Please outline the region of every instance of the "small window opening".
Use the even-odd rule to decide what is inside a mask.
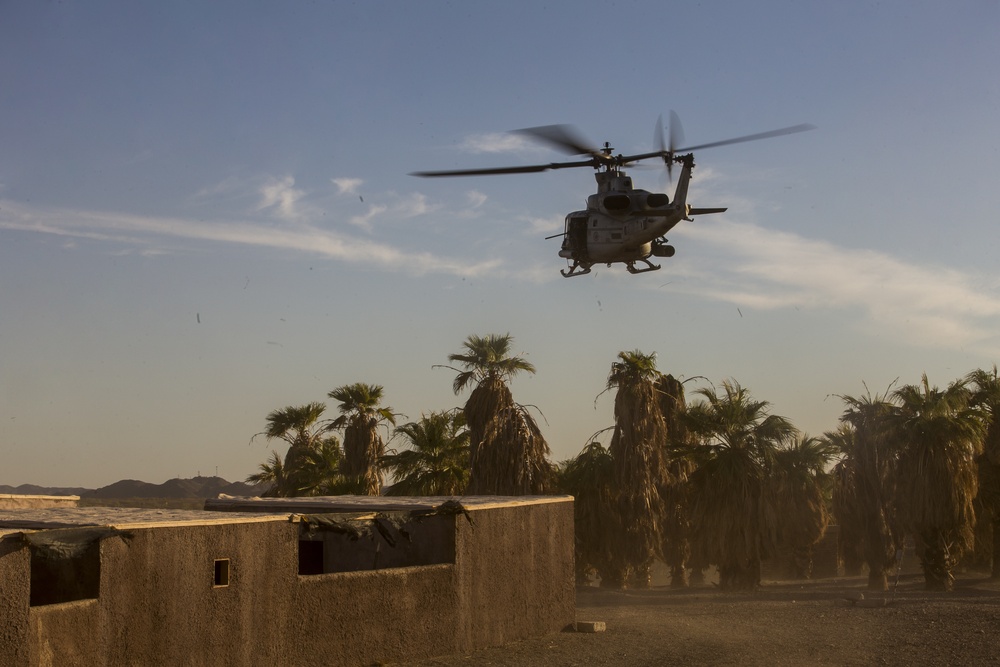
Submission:
[[[321,541],[305,540],[300,540],[298,553],[299,561],[299,568],[298,573],[301,575],[315,575],[324,573],[324,543]]]
[[[230,580],[230,559],[216,559],[214,562],[214,587],[225,587],[229,586]]]

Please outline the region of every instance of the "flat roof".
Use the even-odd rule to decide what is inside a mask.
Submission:
[[[394,512],[434,509],[448,501],[458,501],[467,511],[567,502],[572,502],[572,496],[440,496],[414,497],[364,496],[342,496],[278,498],[222,497],[206,500],[204,510],[112,507],[65,507],[0,509],[0,535],[25,530],[45,530],[91,526],[104,526],[122,529],[167,526],[226,524],[294,520],[293,514]]]
[[[365,496],[350,495],[284,498],[263,498],[231,497],[220,494],[219,498],[206,500],[204,508],[218,512],[283,512],[290,513],[377,512],[431,510],[449,501],[458,502],[468,511],[567,502],[573,502],[573,497],[568,495],[524,496]]]
[[[288,513],[275,512],[254,517],[235,515],[231,512],[216,512],[201,510],[130,508],[120,507],[54,507],[50,508],[21,508],[0,510],[0,533],[16,532],[20,530],[42,530],[91,526],[105,526],[119,528],[145,528],[159,526],[202,525],[243,523],[269,521],[289,521]]]

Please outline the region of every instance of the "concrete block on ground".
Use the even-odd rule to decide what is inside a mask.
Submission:
[[[576,621],[576,631],[586,633],[594,633],[606,631],[606,623],[603,621]]]

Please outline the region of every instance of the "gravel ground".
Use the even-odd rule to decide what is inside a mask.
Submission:
[[[662,585],[639,591],[609,591],[584,586],[577,591],[577,621],[605,621],[607,632],[593,634],[565,632],[478,651],[470,655],[446,657],[412,663],[424,667],[451,667],[477,665],[536,666],[607,665],[1000,665],[1000,583],[975,574],[960,577],[953,593],[924,592],[921,575],[901,576],[895,594],[865,594],[866,578],[845,577],[809,582],[771,582],[752,594],[723,594],[711,586],[674,590]]]

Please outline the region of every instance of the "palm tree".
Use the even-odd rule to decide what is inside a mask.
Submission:
[[[778,445],[791,439],[796,431],[786,418],[769,414],[769,402],[754,400],[749,391],[734,381],[724,381],[722,394],[708,388],[696,391],[703,398],[687,408],[687,423],[700,443],[693,449],[698,468],[691,475],[693,500],[691,520],[694,528],[695,548],[701,551],[701,558],[718,565],[721,589],[752,590],[760,584],[760,561],[773,551],[776,540],[775,503],[769,492],[769,478]]]
[[[318,446],[308,450],[300,464],[302,471],[299,478],[299,495],[312,496],[321,496],[351,494],[356,486],[341,474],[343,454],[339,440],[332,436],[319,441]]]
[[[835,455],[835,449],[823,439],[810,437],[803,434],[775,451],[775,463],[773,471],[773,492],[779,519],[777,527],[778,544],[792,553],[793,575],[797,578],[809,578],[812,570],[812,548],[824,536],[829,520],[824,491],[828,474],[825,469]]]
[[[1000,376],[995,364],[990,371],[979,369],[968,374],[965,379],[973,391],[972,401],[989,416],[989,425],[984,440],[983,452],[977,457],[979,492],[976,499],[977,531],[977,552],[987,550],[981,548],[979,542],[983,541],[989,544],[988,555],[992,563],[991,570],[991,579],[1000,579],[1000,488]]]
[[[247,477],[246,482],[250,484],[268,485],[262,496],[267,497],[286,497],[338,495],[349,492],[350,487],[340,474],[340,464],[341,454],[339,442],[333,437],[324,439],[316,448],[306,450],[302,456],[296,461],[294,474],[288,474],[288,470],[278,453],[273,451],[270,459],[259,466],[259,472]]]
[[[682,588],[688,585],[687,570],[691,554],[690,535],[690,487],[689,478],[695,467],[691,455],[691,445],[684,420],[686,405],[683,383],[670,375],[661,375],[655,381],[661,411],[663,415],[667,434],[664,453],[667,472],[661,479],[660,493],[663,509],[661,528],[661,556],[671,571],[671,587]]]
[[[266,486],[261,496],[266,497],[280,497],[284,495],[283,491],[287,488],[287,484],[283,460],[277,452],[272,450],[270,459],[259,465],[259,472],[250,475],[244,480],[248,484]]]
[[[355,482],[356,491],[364,495],[380,495],[382,486],[382,474],[380,461],[385,452],[385,444],[380,432],[381,425],[388,423],[395,426],[395,415],[390,407],[382,407],[381,402],[384,390],[382,386],[363,383],[355,383],[339,387],[329,392],[328,396],[338,401],[341,414],[333,423],[334,428],[342,428],[344,432],[344,454],[341,469],[344,476]]]
[[[449,361],[461,365],[453,384],[453,389],[457,395],[472,383],[476,385],[464,407],[470,438],[470,480],[467,493],[474,494],[521,495],[542,493],[551,485],[552,469],[547,460],[549,449],[534,419],[525,407],[514,402],[507,382],[520,372],[535,373],[534,365],[519,356],[510,356],[512,337],[509,333],[504,335],[469,336],[463,344],[464,353],[449,355]]]
[[[332,427],[330,423],[322,420],[326,407],[323,403],[315,402],[300,406],[289,406],[272,412],[266,417],[267,425],[264,431],[253,436],[252,440],[262,434],[269,440],[280,439],[287,443],[289,447],[283,462],[275,451],[269,462],[262,464],[260,472],[247,478],[250,483],[267,483],[271,485],[264,495],[281,496],[295,496],[307,494],[316,484],[316,472],[309,470],[310,454],[325,444],[329,437],[328,433]]]
[[[609,452],[599,442],[591,440],[575,458],[570,460],[562,467],[560,479],[563,492],[574,495],[574,502],[576,570],[578,583],[585,585],[594,569],[600,577],[603,585],[610,585],[614,578],[612,574],[613,556],[612,549],[618,533],[618,521],[615,505],[614,462]]]
[[[864,513],[860,501],[859,484],[855,432],[853,427],[847,423],[843,423],[834,431],[829,431],[824,434],[823,439],[831,449],[835,451],[840,460],[835,464],[831,473],[832,485],[831,511],[838,525],[838,555],[848,576],[860,576],[865,561],[864,544]]]
[[[623,585],[630,574],[636,577],[640,586],[648,585],[649,567],[659,551],[662,535],[663,505],[659,490],[669,482],[664,453],[667,436],[667,427],[660,404],[661,397],[656,385],[661,376],[656,367],[656,355],[633,350],[620,352],[617,361],[613,362],[605,390],[617,389],[614,406],[615,426],[609,450],[614,465],[615,483],[618,491],[617,514],[622,534],[615,542],[615,571],[610,573],[615,585]]]
[[[382,457],[382,467],[391,472],[396,481],[389,491],[389,495],[426,496],[460,495],[468,485],[469,469],[469,433],[465,426],[464,417],[459,411],[445,411],[422,415],[418,422],[411,422],[396,428],[395,435],[406,438],[408,449]]]
[[[987,566],[990,570],[992,580],[1000,580],[1000,527],[1000,465],[992,463],[989,456],[985,452],[977,457],[977,478],[979,490],[974,505],[976,520],[973,558],[974,564]]]
[[[893,474],[896,458],[887,424],[896,407],[885,394],[872,396],[869,391],[862,397],[840,396],[847,406],[840,419],[841,423],[849,426],[853,432],[853,448],[842,461],[844,467],[842,475],[851,479],[850,491],[856,495],[853,499],[840,499],[854,508],[856,521],[861,533],[865,560],[869,570],[868,589],[872,591],[888,591],[888,572],[896,562],[896,552],[902,545],[901,529],[892,507],[895,479]]]
[[[987,423],[985,413],[971,401],[972,395],[963,380],[955,381],[943,390],[931,386],[925,373],[920,385],[906,385],[893,393],[900,406],[890,419],[891,432],[899,444],[899,488],[901,519],[914,536],[924,573],[927,590],[951,590],[954,582],[953,569],[964,552],[972,546],[975,517],[973,503],[977,493],[977,468],[975,458],[982,452]]]

